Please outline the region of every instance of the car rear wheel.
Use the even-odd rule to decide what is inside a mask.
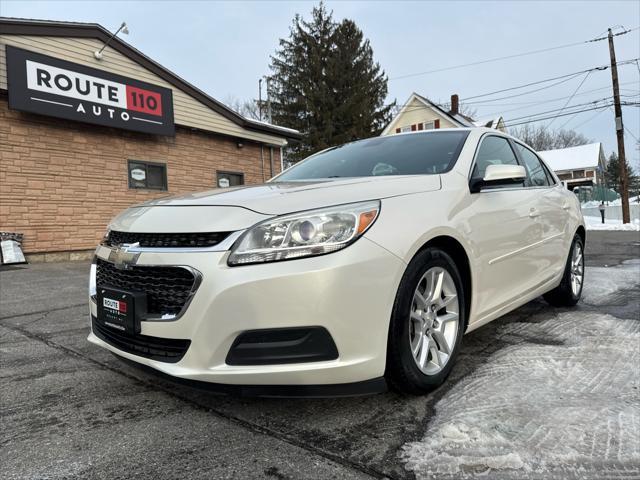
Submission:
[[[562,307],[575,306],[580,299],[583,287],[584,277],[584,243],[580,235],[575,234],[573,241],[565,267],[563,277],[559,286],[544,295],[545,300],[553,306]]]
[[[449,255],[437,248],[428,248],[418,254],[409,265],[402,280],[395,302],[391,320],[387,353],[387,378],[392,387],[404,393],[419,394],[425,393],[442,384],[451,371],[461,343],[465,322],[465,305],[461,279],[455,264]]]

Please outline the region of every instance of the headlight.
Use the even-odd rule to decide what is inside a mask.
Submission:
[[[372,201],[313,210],[277,217],[258,224],[247,231],[234,246],[228,259],[229,266],[246,264],[269,262],[325,254],[344,248],[359,238],[376,221],[380,208],[380,201]]]

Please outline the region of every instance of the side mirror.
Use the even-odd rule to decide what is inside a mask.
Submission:
[[[470,189],[471,193],[481,192],[482,188],[509,185],[515,185],[523,183],[526,178],[526,172],[524,166],[516,165],[496,164],[498,165],[488,165],[483,178],[472,178],[470,184]]]

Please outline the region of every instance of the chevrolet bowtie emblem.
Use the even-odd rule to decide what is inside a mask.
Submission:
[[[139,243],[137,242],[132,244],[124,244],[115,249],[112,249],[109,255],[109,261],[113,263],[117,268],[122,269],[127,269],[136,264],[140,253],[138,252],[130,252],[129,249],[139,247]]]

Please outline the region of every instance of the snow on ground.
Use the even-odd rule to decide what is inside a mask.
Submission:
[[[623,225],[622,220],[610,219],[605,219],[605,223],[603,225],[600,217],[588,216],[584,216],[585,223],[587,230],[591,230],[632,231],[640,231],[640,219],[634,219],[632,223],[624,224]]]
[[[623,201],[619,198],[618,198],[614,200],[609,202],[608,204],[612,206],[621,206]],[[637,197],[630,197],[629,200],[629,204],[635,204],[640,203],[640,196],[635,196]]]
[[[602,202],[595,200],[584,202],[581,204],[582,208],[597,208]],[[615,200],[607,202],[607,206],[621,206],[622,202],[620,198],[615,199]],[[629,197],[629,204],[631,205],[636,204],[640,204],[640,195],[635,197]]]
[[[399,453],[406,466],[418,479],[483,477],[492,479],[537,478],[640,478],[640,318],[622,319],[583,306],[575,309],[559,310],[543,307],[525,316],[514,315],[501,323],[484,339],[482,329],[469,335],[471,343],[479,343],[479,349],[460,361],[478,363],[472,370],[461,378],[435,402],[433,415],[421,440],[405,444]],[[585,302],[604,305],[623,288],[640,288],[640,262],[627,262],[621,266],[610,268],[586,268]],[[603,280],[607,273],[611,279]]]
[[[590,267],[586,269],[585,276],[585,282],[581,298],[581,302],[588,305],[595,306],[603,305],[614,295],[622,290],[631,289],[636,285],[640,285],[640,259],[624,261],[621,267]]]

